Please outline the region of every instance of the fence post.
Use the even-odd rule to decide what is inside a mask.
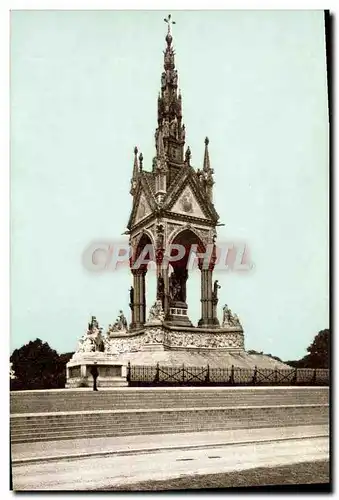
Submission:
[[[184,385],[185,381],[185,369],[184,364],[183,362],[182,369],[182,382]]]
[[[158,383],[160,378],[159,375],[159,361],[156,366],[156,373],[154,381],[156,383]]]
[[[258,383],[257,382],[257,366],[255,366],[254,371],[252,382],[254,384]]]
[[[298,372],[297,370],[299,369],[295,368],[295,370],[293,378],[292,383],[296,385],[297,383],[297,376]]]
[[[277,386],[278,380],[278,370],[279,369],[275,368],[274,377],[274,382]]]
[[[234,384],[234,365],[232,364],[231,369],[231,373],[230,378],[229,380],[230,384]]]
[[[207,371],[205,379],[205,382],[208,382],[209,384],[210,380],[210,374],[209,363],[207,366]]]
[[[314,369],[314,371],[312,379],[312,384],[314,384],[315,386],[316,382],[316,369]]]
[[[129,360],[127,366],[127,371],[126,378],[127,382],[130,382],[131,378],[131,365]]]

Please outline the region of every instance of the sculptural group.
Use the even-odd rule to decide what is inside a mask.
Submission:
[[[223,317],[222,326],[237,326],[241,325],[239,318],[235,313],[233,314],[231,310],[226,303],[223,308]]]

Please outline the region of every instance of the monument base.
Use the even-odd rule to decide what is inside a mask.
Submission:
[[[214,324],[207,326],[194,327],[186,324],[174,325],[169,321],[152,317],[139,330],[118,332],[111,332],[102,340],[103,352],[96,350],[88,352],[83,350],[91,347],[95,349],[95,344],[89,345],[85,342],[80,343],[80,348],[66,365],[67,371],[67,377],[66,388],[93,387],[93,378],[91,374],[91,366],[96,364],[99,374],[97,381],[98,388],[105,387],[127,386],[127,364],[143,366],[181,366],[192,367],[229,368],[266,369],[290,369],[289,366],[268,356],[248,354],[245,350],[243,329],[240,323],[221,326]]]
[[[117,385],[116,380],[110,379],[112,374],[103,370],[103,366],[120,367],[126,367],[128,362],[135,365],[161,365],[172,366],[184,364],[188,366],[207,366],[224,368],[232,365],[237,366],[240,362],[243,367],[245,354],[244,345],[244,335],[241,325],[233,326],[216,327],[216,325],[202,328],[184,325],[174,325],[170,322],[157,319],[153,319],[144,324],[142,329],[122,334],[116,333],[112,334],[104,340],[105,352],[81,353],[76,353],[68,364],[67,387],[72,387],[80,383],[89,385],[92,381],[88,367],[96,361],[99,371],[99,379],[100,385],[112,384]],[[80,375],[81,368],[83,371]]]
[[[89,352],[85,353],[75,353],[66,366],[66,388],[93,387],[93,378],[91,374],[91,368],[94,364],[97,366],[99,374],[97,380],[97,387],[122,387],[128,385],[127,378],[127,369],[125,364],[118,361],[114,355],[111,355],[105,352]]]

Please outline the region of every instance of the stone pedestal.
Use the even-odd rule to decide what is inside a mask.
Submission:
[[[180,325],[192,327],[193,326],[188,316],[188,307],[186,303],[181,301],[177,301],[170,304],[168,313],[166,319],[166,323],[174,325]]]
[[[84,387],[93,388],[93,378],[91,374],[91,367],[96,364],[99,374],[97,380],[97,387],[108,387],[127,386],[127,372],[126,365],[118,361],[115,356],[105,352],[91,352],[87,353],[75,353],[66,366],[66,388],[77,388]]]

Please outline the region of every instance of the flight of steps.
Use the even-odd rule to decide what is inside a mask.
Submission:
[[[262,427],[274,427],[296,425],[315,425],[328,423],[328,387],[291,387],[207,388],[201,389],[185,387],[172,389],[146,388],[127,388],[97,392],[89,391],[27,391],[11,393],[11,439],[12,443],[95,437],[159,433],[187,432]]]

